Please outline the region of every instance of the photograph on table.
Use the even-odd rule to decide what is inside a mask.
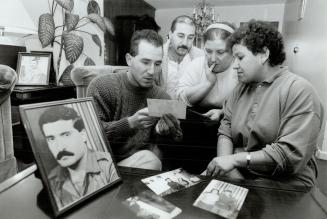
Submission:
[[[202,180],[201,179],[194,175],[187,172],[183,169],[179,168],[174,170],[142,179],[141,181],[155,193],[158,195],[162,196],[170,194],[189,187],[194,185],[200,182]]]
[[[123,204],[129,209],[139,218],[164,219],[168,219],[176,217],[176,216],[182,212],[182,210],[171,203],[167,201],[160,196],[159,196],[148,190],[146,190],[138,195],[129,198],[124,201]]]
[[[22,85],[26,86],[31,85],[48,85],[49,83],[49,78],[50,68],[52,60],[52,54],[50,53],[38,53],[34,52],[28,53],[22,53],[22,52],[18,54],[17,69],[18,78],[17,85]]]
[[[112,186],[121,180],[111,149],[95,111],[92,98],[82,98],[34,104],[20,105],[20,111],[21,117],[33,151],[34,155],[44,186],[48,192],[54,211],[55,216],[59,215],[97,193]]]
[[[208,185],[192,205],[221,216],[228,219],[236,219],[237,216],[243,204],[248,192],[248,189],[235,185],[221,181],[217,180],[211,180]]]

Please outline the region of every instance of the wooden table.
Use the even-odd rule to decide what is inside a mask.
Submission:
[[[52,85],[49,85],[45,86],[15,86],[15,87],[11,95],[12,105],[18,105],[25,104],[42,102],[49,101],[61,100],[71,98],[76,98],[76,93],[75,86],[62,86]]]
[[[222,180],[248,188],[249,192],[237,218],[291,219],[291,218],[300,219],[327,219],[327,200],[318,189],[314,188],[308,190],[296,187],[284,185],[278,183],[264,182],[259,184],[252,181],[232,181],[220,178]],[[51,217],[51,206],[46,194],[42,188],[41,180],[35,177],[33,172],[36,168],[34,165],[3,184],[0,185],[0,210],[1,218],[32,218],[34,219]],[[140,180],[151,175],[157,174],[159,172],[145,170],[119,167],[123,180],[123,182],[109,189],[79,205],[72,209],[63,216],[65,218],[113,218],[117,219],[122,218],[135,218],[135,216],[121,204],[122,201],[147,189],[147,188]],[[204,181],[199,184],[166,196],[164,198],[182,209],[182,213],[176,217],[188,219],[193,218],[220,218],[219,216],[192,206],[193,203],[210,181],[210,178],[203,177]]]

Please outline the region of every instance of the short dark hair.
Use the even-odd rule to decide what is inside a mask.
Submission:
[[[192,18],[189,16],[185,15],[181,15],[181,16],[176,17],[172,22],[170,30],[172,31],[170,32],[174,32],[176,28],[177,23],[183,23],[190,24],[190,25],[195,27],[195,24],[193,18]]]
[[[58,106],[54,106],[50,107],[44,111],[41,115],[39,119],[39,127],[40,127],[43,134],[44,135],[43,129],[43,125],[48,123],[52,123],[61,120],[73,120],[74,126],[74,128],[78,130],[80,132],[84,129],[85,129],[84,123],[82,119],[73,108],[62,105],[56,105]]]
[[[142,29],[144,30],[139,30],[134,32],[131,39],[130,46],[130,55],[135,56],[138,54],[138,47],[141,41],[145,40],[144,41],[148,42],[157,47],[162,47],[163,45],[163,40],[161,36],[156,32],[154,30],[146,29]]]
[[[265,48],[269,49],[270,53],[269,55],[268,62],[272,67],[283,63],[286,57],[284,50],[284,46],[283,39],[282,35],[270,23],[263,21],[254,20],[250,20],[248,24],[237,29],[228,40],[228,47],[231,48],[236,44],[241,44],[248,48],[253,54],[264,53]]]

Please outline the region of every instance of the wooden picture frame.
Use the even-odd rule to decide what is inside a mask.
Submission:
[[[30,142],[41,177],[44,186],[49,195],[54,214],[54,216],[58,216],[89,198],[121,181],[121,177],[119,173],[110,147],[99,120],[96,114],[92,97],[87,98],[73,99],[33,104],[23,105],[19,107],[22,120]]]
[[[18,55],[17,68],[18,80],[16,85],[22,85],[26,86],[33,85],[49,85],[49,79],[50,67],[52,60],[52,54],[50,53],[36,53],[32,52],[30,53],[24,52],[20,52]]]

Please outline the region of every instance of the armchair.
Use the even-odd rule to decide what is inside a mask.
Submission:
[[[86,94],[87,88],[92,79],[96,77],[97,76],[106,74],[119,72],[121,70],[125,70],[130,68],[127,66],[116,66],[104,65],[102,66],[83,66],[75,67],[71,72],[71,78],[74,83],[76,86],[77,98],[81,98],[86,96]]]
[[[16,174],[17,172],[17,166],[16,159],[14,156],[12,127],[11,112],[11,108],[10,95],[16,83],[17,79],[17,75],[15,71],[11,68],[5,65],[0,65],[0,126],[0,183],[6,179]]]

